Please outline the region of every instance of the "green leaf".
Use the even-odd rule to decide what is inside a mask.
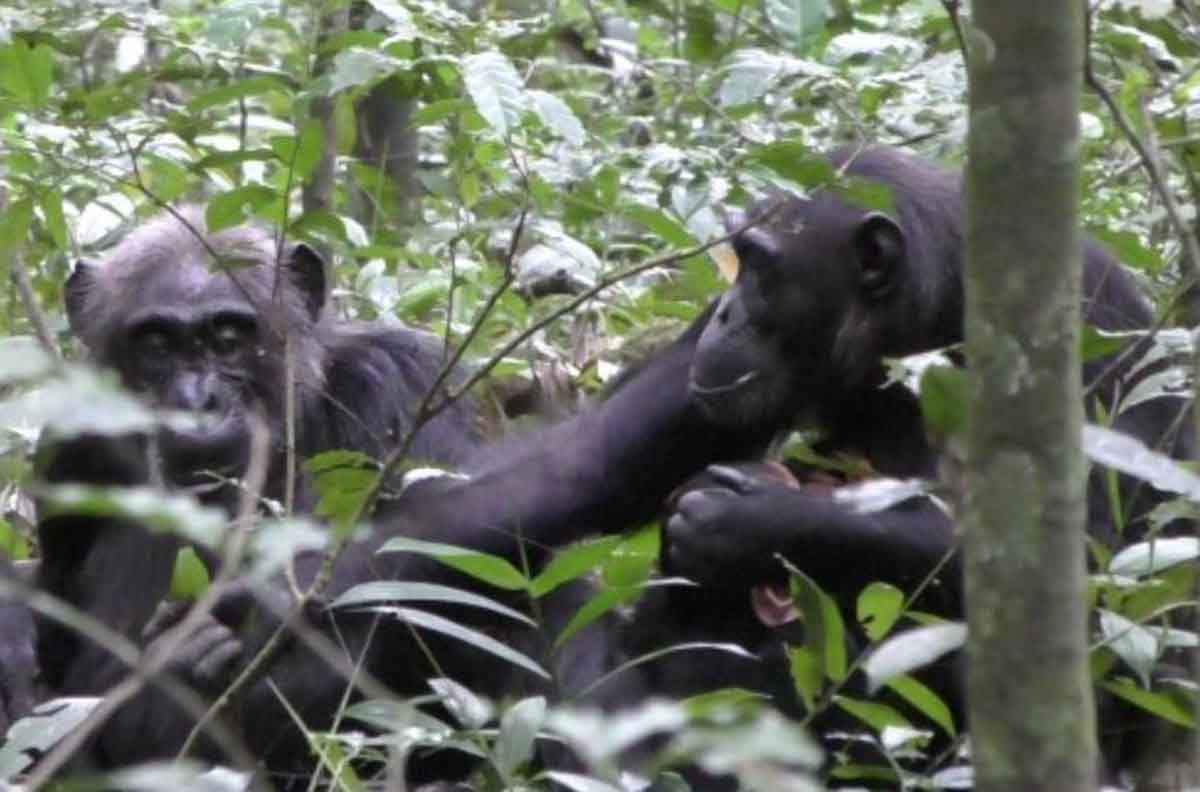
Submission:
[[[527,590],[530,586],[529,579],[505,559],[460,547],[408,538],[398,537],[388,541],[380,548],[379,553],[400,552],[412,552],[427,556],[455,569],[498,588],[509,590]]]
[[[277,136],[270,139],[270,147],[285,167],[291,168],[297,180],[304,181],[310,177],[321,159],[323,152],[324,133],[320,122],[311,118],[303,127],[297,136]]]
[[[355,47],[336,54],[329,80],[329,94],[334,94],[352,89],[368,86],[380,81],[393,74],[407,71],[411,68],[411,64],[375,51]]]
[[[965,371],[954,367],[934,365],[927,368],[923,373],[920,380],[920,403],[927,428],[932,432],[942,437],[950,437],[961,434],[966,429],[967,403],[967,383]]]
[[[684,43],[684,53],[688,60],[695,62],[706,62],[714,60],[718,52],[717,37],[718,28],[712,6],[706,3],[690,3],[685,10],[686,33]]]
[[[564,139],[568,143],[574,146],[582,146],[586,141],[586,131],[579,119],[567,104],[559,96],[543,91],[529,91],[528,95],[534,112],[545,127]]]
[[[201,93],[190,99],[187,104],[188,113],[199,113],[205,110],[252,96],[259,96],[274,92],[290,94],[287,84],[282,77],[274,75],[260,75],[237,79],[233,82]]]
[[[885,641],[867,658],[862,667],[868,679],[868,689],[872,693],[893,678],[928,665],[949,652],[961,648],[965,643],[967,635],[966,625],[952,622],[919,627],[900,633]]]
[[[878,702],[861,700],[840,695],[833,698],[837,706],[878,732],[889,726],[911,728],[910,722],[902,715],[890,706]]]
[[[493,751],[494,763],[503,777],[508,778],[518,769],[529,762],[533,755],[534,742],[546,716],[546,699],[542,697],[530,697],[518,702],[508,709],[501,718],[500,729]]]
[[[636,587],[605,588],[596,594],[578,610],[554,640],[553,647],[556,651],[564,645],[581,630],[594,622],[602,616],[616,608],[634,601],[642,592]]]
[[[267,186],[256,184],[248,184],[215,196],[207,204],[205,218],[206,226],[209,232],[213,233],[242,224],[248,215],[259,211],[277,200],[276,192]]]
[[[196,600],[207,590],[211,582],[208,569],[192,547],[183,547],[177,554],[170,586],[170,598],[178,600]]]
[[[857,618],[870,640],[875,643],[885,637],[900,617],[905,598],[903,592],[889,584],[875,581],[863,589],[857,600],[856,611]]]
[[[367,455],[356,452],[337,451],[320,454],[305,464],[313,479],[313,487],[318,495],[318,503],[313,513],[328,518],[333,525],[337,537],[346,537],[354,527],[357,518],[361,516],[367,498],[376,485],[380,474],[379,465]]]
[[[886,686],[939,726],[951,738],[956,737],[956,730],[950,709],[936,693],[925,685],[911,676],[902,675],[885,682]]]
[[[837,182],[837,175],[831,163],[822,155],[814,152],[805,144],[792,141],[782,141],[763,145],[751,150],[746,157],[748,163],[766,167],[781,177],[804,189],[811,189],[826,186]]]
[[[550,563],[532,581],[530,592],[533,597],[540,598],[567,582],[574,580],[586,574],[608,558],[621,543],[623,538],[619,536],[609,536],[577,544],[555,554]]]
[[[815,703],[824,686],[823,664],[812,647],[794,647],[788,646],[787,651],[789,662],[789,669],[793,684],[805,707],[806,711],[811,712],[815,709]]]
[[[764,10],[775,30],[787,39],[795,53],[804,53],[824,30],[827,0],[765,0]]]
[[[806,644],[812,646],[816,657],[820,658],[824,674],[833,682],[841,682],[845,677],[847,668],[844,624],[835,601],[824,592],[815,581],[793,566],[786,565],[791,577],[791,593],[794,601],[804,617]]]
[[[534,621],[524,614],[489,598],[470,592],[438,584],[410,581],[395,581],[382,580],[367,582],[354,586],[340,596],[332,603],[331,607],[338,608],[378,604],[386,602],[410,602],[419,601],[447,603],[483,609],[496,613],[532,626],[536,626]]]
[[[1148,576],[1175,565],[1193,560],[1200,556],[1200,540],[1196,537],[1174,537],[1172,538],[1157,538],[1135,544],[1123,549],[1112,558],[1108,566],[1108,571],[1113,574],[1140,577]]]
[[[16,38],[6,47],[0,50],[0,86],[21,103],[33,108],[43,107],[49,101],[51,88],[53,83],[53,52],[49,46],[31,46],[22,38]]]
[[[405,607],[378,608],[378,612],[393,615],[410,625],[438,632],[468,644],[526,670],[544,679],[550,679],[550,674],[532,659],[489,636],[434,614]]]
[[[462,76],[468,93],[471,97],[477,110],[492,129],[502,137],[507,137],[519,122],[520,114],[528,105],[521,78],[508,58],[499,52],[491,51],[468,56],[462,60]]]
[[[34,203],[30,198],[23,198],[11,203],[4,212],[0,213],[0,250],[9,251],[23,248],[27,239],[29,229],[32,223]]]
[[[1187,728],[1196,728],[1193,705],[1188,701],[1181,701],[1172,696],[1163,693],[1149,691],[1139,687],[1131,680],[1123,678],[1100,683],[1104,689],[1129,702],[1168,721]]]
[[[1200,502],[1200,477],[1167,455],[1148,447],[1136,437],[1111,429],[1088,423],[1083,429],[1083,450],[1090,460],[1112,469],[1144,480],[1159,490],[1184,495],[1194,501]]]
[[[70,251],[70,241],[63,210],[63,197],[61,191],[53,189],[42,194],[40,202],[42,208],[46,228],[58,249],[62,251]]]
[[[656,235],[671,245],[684,248],[697,246],[697,240],[685,227],[660,209],[637,204],[628,204],[622,208],[623,213],[632,220],[644,226]]]

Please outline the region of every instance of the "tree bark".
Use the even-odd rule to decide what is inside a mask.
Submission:
[[[1041,0],[975,0],[968,42],[970,84],[966,226],[966,347],[970,368],[964,512],[969,671],[969,710],[977,790],[1092,792],[1096,787],[1095,715],[1087,664],[1085,525],[1086,466],[1081,452],[1082,402],[1079,352],[1082,237],[1079,227],[1079,99],[1083,59],[1083,5],[1075,0],[1048,4]]]

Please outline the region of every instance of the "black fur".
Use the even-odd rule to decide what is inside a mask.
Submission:
[[[766,226],[747,230],[734,241],[742,269],[700,342],[692,373],[692,391],[712,419],[749,428],[782,425],[797,417],[823,429],[822,451],[863,456],[881,475],[934,477],[940,459],[926,438],[917,399],[903,385],[886,386],[881,358],[929,350],[963,340],[961,200],[958,177],[905,154],[884,147],[838,153],[832,160],[853,176],[885,184],[891,191],[896,210],[891,219],[847,203],[833,191],[823,191],[806,200],[790,199]],[[740,684],[770,691],[787,709],[798,710],[776,634],[753,617],[749,588],[786,579],[777,555],[784,556],[829,591],[852,617],[856,595],[869,583],[884,580],[910,592],[955,546],[956,528],[946,515],[926,501],[910,501],[882,513],[859,515],[823,494],[729,475],[719,484],[683,495],[665,530],[665,569],[704,583],[700,590],[674,589],[646,607],[644,616],[691,640],[732,640],[762,651],[768,662],[754,669],[706,667],[698,678],[669,659],[651,669],[651,687],[683,695],[721,684]],[[1086,321],[1106,330],[1145,328],[1151,320],[1150,309],[1132,279],[1110,255],[1090,240],[1085,247],[1083,305]],[[1191,445],[1184,401],[1160,397],[1122,413],[1114,427],[1183,459]],[[917,607],[957,619],[963,610],[960,562],[954,555]],[[1147,512],[1162,496],[1124,476],[1119,483],[1128,518],[1124,538],[1132,541],[1144,533]],[[1111,545],[1116,534],[1101,470],[1092,475],[1089,491],[1089,531]],[[1132,373],[1128,365],[1096,387],[1096,397],[1107,406]],[[961,711],[956,675],[942,681],[942,693]],[[1086,364],[1085,383],[1091,383],[1112,360]]]
[[[200,419],[196,429],[162,429],[156,437],[161,463],[151,463],[145,437],[86,436],[49,442],[40,451],[42,479],[52,484],[145,485],[157,476],[169,485],[194,490],[203,501],[232,510],[239,492],[234,487],[211,483],[207,470],[235,477],[243,474],[249,457],[251,421],[258,415],[272,433],[265,496],[282,499],[286,482],[284,429],[284,348],[290,338],[295,364],[298,461],[325,450],[349,448],[382,458],[412,430],[415,407],[431,387],[442,364],[440,344],[432,337],[400,326],[347,324],[325,310],[324,262],[304,245],[286,245],[276,267],[276,241],[265,231],[247,226],[207,235],[200,210],[187,208],[179,215],[165,214],[136,230],[99,263],[80,262],[64,290],[71,324],[97,364],[118,370],[124,382],[157,406],[190,411]],[[135,523],[67,514],[46,514],[37,525],[42,556],[37,582],[43,589],[94,616],[136,643],[168,588],[179,542]],[[122,678],[128,671],[104,650],[50,619],[38,619],[38,653],[45,682],[58,694],[98,694]],[[458,465],[478,444],[474,407],[468,399],[455,404],[421,428],[412,446],[412,457],[443,465]],[[98,742],[100,764],[112,764],[137,751],[142,735],[113,737],[106,733]],[[298,481],[297,509],[306,510],[314,504],[305,481]]]

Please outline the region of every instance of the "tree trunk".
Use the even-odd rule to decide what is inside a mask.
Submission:
[[[1079,227],[1079,98],[1082,69],[1083,4],[1073,1],[1047,4],[1041,0],[975,0],[969,42],[970,118],[966,221],[966,349],[970,365],[966,487],[964,506],[966,587],[969,631],[969,711],[977,790],[1093,792],[1096,772],[1095,717],[1087,664],[1085,526],[1085,465],[1081,450],[1082,402],[1079,351],[1082,236]]]

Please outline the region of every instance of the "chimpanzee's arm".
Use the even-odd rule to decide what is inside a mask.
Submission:
[[[721,487],[696,490],[682,496],[666,527],[664,565],[672,573],[692,578],[706,585],[747,587],[786,580],[786,571],[779,558],[786,558],[838,599],[852,602],[862,588],[873,581],[889,582],[909,593],[945,560],[933,586],[922,599],[922,604],[952,618],[960,617],[963,609],[960,563],[955,549],[954,522],[928,498],[913,498],[881,512],[861,513],[827,495],[749,478],[730,470]]]

